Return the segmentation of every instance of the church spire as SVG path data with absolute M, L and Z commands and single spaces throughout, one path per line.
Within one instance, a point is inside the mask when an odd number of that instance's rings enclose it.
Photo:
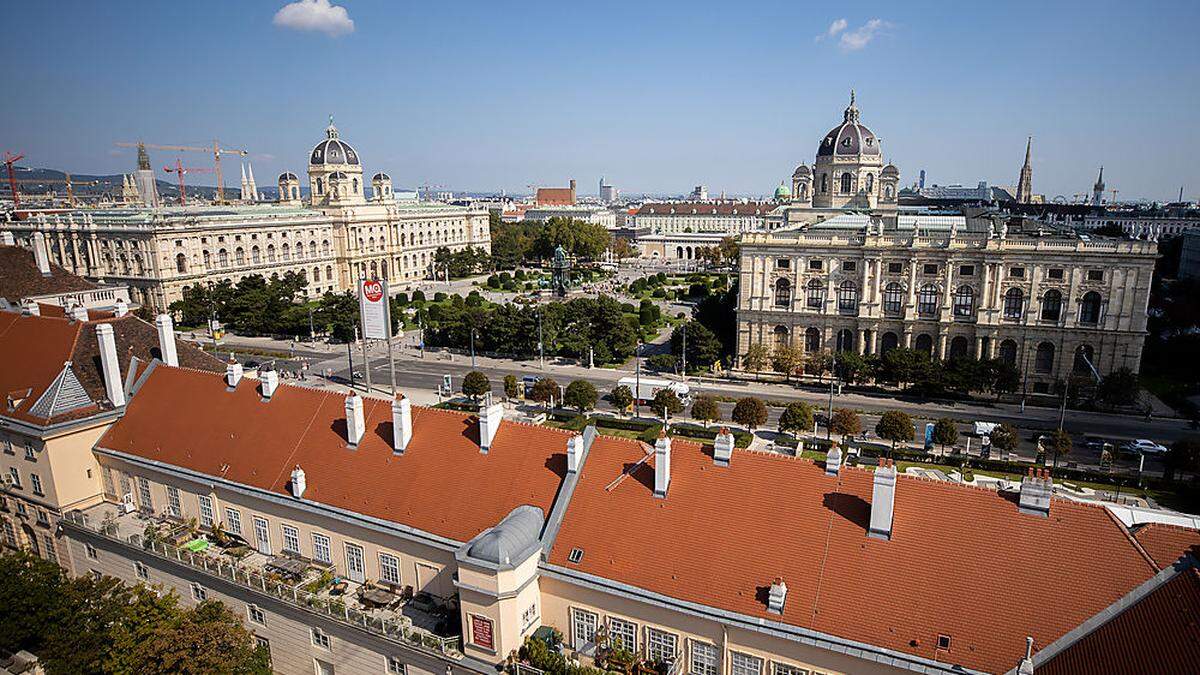
M 850 96 L 850 101 L 848 106 L 844 112 L 844 121 L 848 123 L 858 123 L 860 115 L 855 102 L 855 93 L 854 89 L 851 89 Z
M 1031 149 L 1032 135 L 1027 138 L 1027 145 L 1024 163 L 1021 169 L 1017 188 L 1016 201 L 1019 203 L 1028 203 L 1032 201 L 1032 178 L 1031 155 Z
M 144 143 L 139 142 L 137 146 L 138 162 L 138 170 L 151 170 L 150 161 Z

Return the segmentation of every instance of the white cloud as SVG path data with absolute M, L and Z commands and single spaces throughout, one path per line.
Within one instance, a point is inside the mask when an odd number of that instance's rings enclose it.
M 354 32 L 354 23 L 344 7 L 330 4 L 330 0 L 297 0 L 278 9 L 272 21 L 277 26 L 302 31 L 319 31 L 333 37 Z
M 826 33 L 815 36 L 814 41 L 819 43 L 827 37 L 833 38 L 840 32 L 845 30 L 848 25 L 846 18 L 840 18 L 833 21 L 828 28 Z
M 883 30 L 889 27 L 889 23 L 881 19 L 874 18 L 854 30 L 842 33 L 839 41 L 839 45 L 843 51 L 856 51 L 864 48 Z

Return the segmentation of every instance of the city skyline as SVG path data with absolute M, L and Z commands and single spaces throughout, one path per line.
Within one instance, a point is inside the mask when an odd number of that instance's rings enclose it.
M 573 177 L 590 194 L 602 176 L 625 193 L 687 193 L 694 184 L 708 184 L 712 193 L 766 195 L 802 161 L 811 164 L 818 140 L 839 120 L 851 88 L 856 89 L 864 123 L 879 135 L 886 158 L 900 167 L 903 186 L 926 169 L 929 183 L 1015 185 L 1029 134 L 1033 140 L 1033 190 L 1048 197 L 1088 194 L 1100 166 L 1121 200 L 1193 198 L 1200 176 L 1190 160 L 1200 149 L 1200 135 L 1189 122 L 1197 105 L 1199 52 L 1185 34 L 1200 12 L 1186 3 L 1157 3 L 1149 9 L 1084 5 L 1038 6 L 1038 14 L 1007 8 L 967 8 L 947 17 L 933 5 L 919 5 L 901 15 L 889 4 L 815 12 L 783 4 L 765 4 L 734 15 L 715 7 L 666 4 L 589 13 L 549 4 L 512 13 L 487 5 L 452 8 L 315 0 L 288 4 L 282 1 L 246 6 L 73 5 L 67 10 L 22 5 L 6 11 L 15 30 L 4 46 L 16 94 L 0 104 L 7 123 L 0 144 L 27 156 L 23 164 L 82 173 L 115 173 L 133 170 L 136 154 L 113 144 L 121 140 L 184 145 L 220 141 L 250 150 L 260 185 L 271 185 L 280 171 L 301 172 L 331 113 L 370 171 L 388 171 L 400 187 L 433 184 L 459 190 L 526 192 L 528 185 L 561 185 Z M 54 50 L 43 49 L 38 28 L 53 24 L 58 35 Z M 176 157 L 162 151 L 153 154 L 156 170 Z M 1170 129 L 1169 142 L 1158 141 L 1149 129 Z M 205 157 L 192 154 L 183 161 L 206 167 Z

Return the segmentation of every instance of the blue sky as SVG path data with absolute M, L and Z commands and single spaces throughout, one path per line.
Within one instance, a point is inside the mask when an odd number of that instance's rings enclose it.
M 312 31 L 301 21 L 273 22 L 286 1 L 110 2 L 3 3 L 5 95 L 0 102 L 0 149 L 25 151 L 29 164 L 95 174 L 131 170 L 134 154 L 113 147 L 116 140 L 195 145 L 215 138 L 251 149 L 260 186 L 284 169 L 301 172 L 331 113 L 370 171 L 388 170 L 398 185 L 439 184 L 455 189 L 523 191 L 528 184 L 563 184 L 572 176 L 590 193 L 601 175 L 626 191 L 683 192 L 698 183 L 740 194 L 766 194 L 801 161 L 811 163 L 819 138 L 839 121 L 851 86 L 856 89 L 862 116 L 909 184 L 923 167 L 935 183 L 1015 183 L 1027 135 L 1034 135 L 1034 188 L 1051 196 L 1089 191 L 1099 164 L 1122 198 L 1174 199 L 1181 185 L 1192 200 L 1200 193 L 1200 42 L 1195 38 L 1200 2 L 841 3 L 773 2 L 710 3 L 698 2 L 384 2 L 333 0 L 349 17 Z M 158 168 L 175 157 L 160 151 L 151 157 Z M 196 154 L 184 161 L 203 166 L 209 161 Z

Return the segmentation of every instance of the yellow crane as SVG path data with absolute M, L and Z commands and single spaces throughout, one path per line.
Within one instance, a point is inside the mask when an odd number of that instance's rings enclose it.
M 174 145 L 154 144 L 139 142 L 118 142 L 114 144 L 119 147 L 139 147 L 159 150 L 180 151 L 211 152 L 214 160 L 214 168 L 217 184 L 217 202 L 224 202 L 223 179 L 221 168 L 221 155 L 235 155 L 239 157 L 243 157 L 249 154 L 247 150 L 221 147 L 219 140 L 214 140 L 211 146 L 196 146 Z

